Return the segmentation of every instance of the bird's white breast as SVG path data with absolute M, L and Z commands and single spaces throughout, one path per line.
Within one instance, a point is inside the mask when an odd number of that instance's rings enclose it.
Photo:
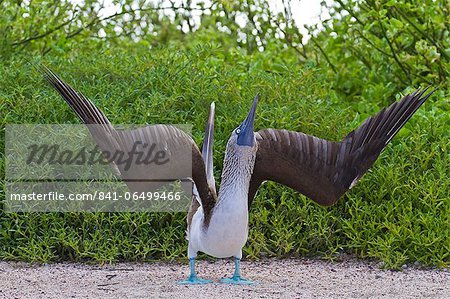
M 203 212 L 200 208 L 194 216 L 190 232 L 190 245 L 194 249 L 205 253 L 212 256 L 222 258 L 234 256 L 240 257 L 242 248 L 247 241 L 248 233 L 248 207 L 247 205 L 248 187 L 236 182 L 236 183 L 222 190 L 219 201 L 214 208 L 208 227 L 203 228 Z

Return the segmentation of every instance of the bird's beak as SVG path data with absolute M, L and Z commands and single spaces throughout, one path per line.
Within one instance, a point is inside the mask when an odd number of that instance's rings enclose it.
M 249 146 L 253 147 L 254 143 L 254 124 L 255 114 L 258 102 L 258 95 L 256 95 L 255 100 L 254 98 L 253 104 L 246 118 L 240 126 L 239 129 L 240 129 L 240 133 L 238 134 L 237 143 L 240 146 Z

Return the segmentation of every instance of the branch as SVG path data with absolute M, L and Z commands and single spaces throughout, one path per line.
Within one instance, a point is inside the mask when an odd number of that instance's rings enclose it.
M 281 28 L 280 23 L 276 20 L 275 19 L 275 23 L 280 31 L 284 34 L 285 38 L 285 40 L 290 47 L 292 48 L 299 54 L 306 59 L 307 59 L 307 54 L 299 50 L 298 47 L 294 46 L 291 39 L 288 36 L 287 32 Z M 298 28 L 297 29 L 298 31 Z
M 418 32 L 419 32 L 422 37 L 428 40 L 438 49 L 442 56 L 444 56 L 448 61 L 450 58 L 445 51 L 437 42 L 424 32 L 415 24 L 410 20 L 402 10 L 395 6 L 394 7 L 407 22 Z
M 331 62 L 326 53 L 322 48 L 317 42 L 313 36 L 311 34 L 311 41 L 315 44 L 326 60 L 335 74 L 337 74 L 337 71 L 335 67 Z
M 92 21 L 85 26 L 79 28 L 73 32 L 68 34 L 67 37 L 72 37 L 80 33 L 84 30 L 104 21 L 106 21 L 123 15 L 128 13 L 131 14 L 138 12 L 156 11 L 168 9 L 173 9 L 174 11 L 178 10 L 183 9 L 187 11 L 205 11 L 209 9 L 212 9 L 213 7 L 216 3 L 216 1 L 213 1 L 209 7 L 198 7 L 194 8 L 190 7 L 177 7 L 171 6 L 161 7 L 141 8 L 129 10 L 124 10 L 120 12 L 115 13 L 109 16 L 102 18 L 97 18 Z
M 122 11 L 106 17 L 99 19 L 100 22 L 120 16 L 129 13 L 141 12 L 152 11 L 156 11 L 168 9 L 178 10 L 183 9 L 190 12 L 193 11 L 205 11 L 212 8 L 216 3 L 216 1 L 213 1 L 209 7 L 193 7 L 195 8 L 189 7 L 182 7 L 184 6 L 178 7 L 169 6 L 163 7 L 159 7 L 143 8 L 128 10 Z
M 65 26 L 73 21 L 75 17 L 73 17 L 65 22 L 45 32 L 41 34 L 26 38 L 20 41 L 12 43 L 12 46 L 16 46 L 24 44 L 29 42 L 33 40 L 39 39 L 45 37 L 58 30 Z
M 125 10 L 111 15 L 103 18 L 96 17 L 90 22 L 85 26 L 79 28 L 67 34 L 66 38 L 70 38 L 79 34 L 84 30 L 104 21 L 118 17 L 128 13 L 132 13 L 150 11 L 155 11 L 168 9 L 172 9 L 176 10 L 183 9 L 187 11 L 205 11 L 213 8 L 217 1 L 213 1 L 209 7 L 170 7 L 172 6 L 146 8 L 142 8 L 130 10 Z M 77 15 L 75 13 L 74 16 L 68 20 L 53 28 L 41 34 L 35 35 L 24 39 L 20 41 L 14 42 L 10 45 L 17 46 L 25 44 L 31 41 L 43 38 L 57 31 L 66 26 L 76 19 Z
M 410 74 L 405 68 L 398 58 L 391 42 L 387 36 L 386 31 L 380 19 L 378 21 L 382 30 L 384 38 L 385 38 L 388 44 L 394 59 L 397 63 L 401 69 L 403 71 L 410 81 L 411 81 Z
M 367 43 L 375 49 L 382 53 L 383 54 L 389 57 L 393 57 L 393 55 L 376 46 L 375 44 L 366 37 L 364 36 L 362 32 L 358 31 L 360 30 L 356 28 L 356 32 L 358 32 L 360 37 L 364 39 Z
M 361 25 L 364 26 L 364 24 L 357 16 L 352 9 L 347 7 L 341 0 L 336 0 L 336 2 L 338 2 L 341 6 L 344 9 L 349 12 L 352 17 L 356 19 L 355 20 Z

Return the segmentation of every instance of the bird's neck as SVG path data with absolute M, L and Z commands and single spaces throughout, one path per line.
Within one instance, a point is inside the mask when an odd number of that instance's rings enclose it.
M 255 161 L 255 156 L 248 156 L 240 157 L 236 155 L 227 153 L 224 160 L 224 165 L 219 193 L 219 201 L 232 201 L 236 204 L 245 205 L 245 210 L 247 210 L 248 192 L 252 173 Z

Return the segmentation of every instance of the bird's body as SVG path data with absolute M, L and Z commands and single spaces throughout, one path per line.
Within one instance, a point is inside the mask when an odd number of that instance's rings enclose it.
M 248 193 L 251 175 L 253 170 L 256 154 L 256 150 L 252 148 L 248 147 L 234 149 L 232 144 L 236 142 L 232 136 L 227 146 L 228 149 L 224 159 L 224 168 L 222 174 L 221 187 L 219 191 L 218 199 L 212 211 L 211 218 L 208 223 L 204 223 L 204 212 L 201 206 L 195 214 L 190 228 L 188 232 L 189 246 L 189 250 L 188 254 L 189 258 L 195 258 L 197 250 L 215 257 L 222 258 L 234 256 L 240 258 L 242 255 L 242 248 L 247 241 L 248 233 Z
M 94 104 L 63 81 L 47 68 L 42 68 L 43 75 L 78 115 L 87 126 L 95 140 L 102 150 L 121 150 L 126 152 L 134 143 L 153 142 L 163 144 L 165 149 L 172 154 L 170 164 L 163 172 L 170 177 L 182 179 L 187 176 L 193 179 L 193 197 L 187 220 L 188 224 L 187 237 L 189 241 L 188 254 L 190 261 L 191 275 L 182 284 L 195 284 L 211 282 L 197 277 L 195 270 L 195 259 L 199 251 L 218 258 L 236 257 L 236 265 L 233 277 L 222 281 L 226 283 L 247 284 L 251 282 L 242 278 L 239 271 L 239 262 L 242 256 L 242 249 L 248 238 L 248 212 L 257 191 L 262 182 L 268 180 L 274 181 L 292 188 L 305 195 L 320 205 L 327 206 L 332 205 L 361 178 L 373 164 L 386 146 L 409 119 L 429 97 L 433 92 L 423 95 L 427 89 L 415 92 L 394 103 L 374 116 L 367 119 L 355 130 L 351 132 L 340 142 L 332 142 L 298 132 L 284 130 L 266 129 L 255 132 L 253 126 L 258 99 L 256 97 L 246 119 L 232 132 L 227 144 L 220 190 L 217 196 L 213 170 L 212 155 L 215 105 L 211 105 L 202 151 L 199 150 L 192 138 L 172 127 L 164 125 L 146 127 L 128 131 L 114 129 L 106 117 Z M 117 165 L 123 179 L 154 179 L 158 174 L 133 164 L 129 170 Z M 177 153 L 192 151 L 192 174 L 183 173 L 187 161 Z M 146 186 L 138 186 L 128 182 L 129 190 L 146 190 Z M 88 127 L 92 124 L 100 127 Z

